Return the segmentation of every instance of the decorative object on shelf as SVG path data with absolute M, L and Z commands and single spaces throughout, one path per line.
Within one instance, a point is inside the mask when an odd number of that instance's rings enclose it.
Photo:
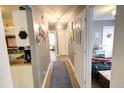
M 22 27 L 20 31 L 19 33 L 20 34 L 18 34 L 21 39 L 26 39 L 28 35 L 27 34 L 26 32 Z

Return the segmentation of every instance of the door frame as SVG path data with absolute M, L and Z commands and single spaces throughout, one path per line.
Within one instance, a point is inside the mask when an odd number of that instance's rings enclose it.
M 85 40 L 84 47 L 85 45 L 84 54 L 85 54 L 84 57 L 85 55 L 84 59 L 85 65 L 84 63 L 85 67 L 85 73 L 84 71 L 85 75 L 85 83 L 84 81 L 85 85 L 85 88 L 91 88 L 91 76 L 92 68 L 91 70 L 92 66 L 92 53 L 93 45 L 94 37 L 93 39 L 94 33 L 92 29 L 93 27 L 93 12 L 94 6 L 93 5 L 89 5 L 87 6 L 86 7 L 86 27 Z
M 7 51 L 7 46 L 5 36 L 5 32 L 3 24 L 3 21 L 1 9 L 0 10 L 0 40 L 2 41 L 0 45 L 0 53 L 1 51 L 0 56 L 1 61 L 0 64 L 0 76 L 1 80 L 0 87 L 3 88 L 13 88 L 14 87 L 13 84 L 12 75 L 10 65 L 9 58 L 8 54 L 9 55 Z

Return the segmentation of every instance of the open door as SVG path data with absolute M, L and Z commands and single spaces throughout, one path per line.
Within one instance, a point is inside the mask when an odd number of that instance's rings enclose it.
M 0 60 L 1 58 L 0 67 L 0 79 L 1 79 L 0 83 L 0 87 L 3 88 L 12 88 L 13 86 L 12 78 L 10 69 L 9 60 L 8 54 L 7 51 L 7 47 L 6 42 L 4 29 L 2 16 L 1 9 L 0 11 L 0 38 L 1 42 L 0 47 Z

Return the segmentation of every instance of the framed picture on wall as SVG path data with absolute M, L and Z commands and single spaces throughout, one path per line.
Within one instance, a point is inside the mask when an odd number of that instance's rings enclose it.
M 77 44 L 81 44 L 81 28 L 79 27 L 77 27 L 75 32 L 76 36 L 76 42 Z
M 6 36 L 7 47 L 10 48 L 16 48 L 16 40 L 15 36 Z
M 74 36 L 75 24 L 73 21 L 71 25 L 73 26 L 71 26 L 72 28 L 72 40 L 74 43 Z
M 70 25 L 69 38 L 70 36 L 71 44 L 74 42 L 74 31 L 73 24 L 73 20 Z
M 80 18 L 76 21 L 75 36 L 75 40 L 76 44 L 81 44 L 81 38 L 82 40 L 81 35 L 82 25 L 81 27 L 82 22 Z
M 74 30 L 74 24 L 72 20 L 71 25 L 71 30 Z

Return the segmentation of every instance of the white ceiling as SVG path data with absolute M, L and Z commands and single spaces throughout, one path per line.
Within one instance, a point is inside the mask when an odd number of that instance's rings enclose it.
M 67 23 L 71 18 L 72 20 L 72 17 L 77 15 L 84 7 L 83 5 L 38 5 L 37 7 L 39 8 L 45 17 L 46 17 L 50 24 L 54 24 L 56 23 L 58 19 L 64 23 Z M 93 18 L 93 20 L 99 21 L 102 20 L 113 20 L 115 19 L 113 15 L 111 13 L 112 8 L 113 10 L 113 6 L 109 5 L 98 5 L 94 7 Z M 4 23 L 10 24 L 13 25 L 12 16 L 12 11 L 14 10 L 18 10 L 19 8 L 19 6 L 17 5 L 1 5 L 0 8 L 2 11 L 3 19 Z
M 58 20 L 58 18 L 61 22 L 66 23 L 74 16 L 80 13 L 80 11 L 85 7 L 82 5 L 38 5 L 34 7 L 37 7 L 41 11 L 50 24 L 53 24 L 57 22 Z M 12 12 L 14 10 L 19 10 L 19 6 L 17 5 L 1 5 L 0 8 L 2 10 L 2 14 L 4 23 L 13 25 Z
M 111 12 L 113 10 L 114 6 L 110 5 L 98 5 L 94 7 L 93 16 L 93 20 L 99 21 L 102 20 L 114 20 L 115 19 Z
M 41 11 L 43 13 L 45 17 L 48 21 L 48 22 L 52 24 L 53 23 L 57 22 L 59 20 L 62 22 L 67 23 L 74 15 L 79 13 L 81 10 L 82 8 L 83 10 L 84 6 L 70 5 L 49 5 L 43 6 L 44 5 L 40 6 L 37 6 Z

